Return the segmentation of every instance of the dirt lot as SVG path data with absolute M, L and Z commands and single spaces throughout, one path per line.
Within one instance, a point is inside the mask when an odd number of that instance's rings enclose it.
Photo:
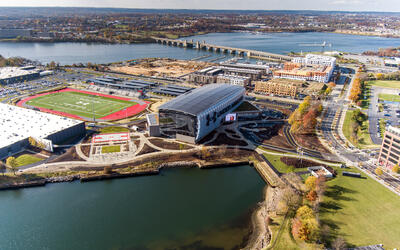
M 322 164 L 312 162 L 307 160 L 303 160 L 295 158 L 287 157 L 281 157 L 280 160 L 284 163 L 289 166 L 292 166 L 296 168 L 304 168 L 314 166 L 319 166 Z
M 170 59 L 150 59 L 144 60 L 138 64 L 130 66 L 116 66 L 109 68 L 113 71 L 136 75 L 154 76 L 161 77 L 178 77 L 198 70 L 212 65 L 214 65 L 210 63 L 197 61 L 190 61 Z
M 80 158 L 76 152 L 76 151 L 75 147 L 70 147 L 72 148 L 68 149 L 66 153 L 49 162 L 50 163 L 58 162 L 69 161 L 82 161 L 84 160 Z
M 303 147 L 314 150 L 317 150 L 324 153 L 330 153 L 330 151 L 323 146 L 320 142 L 316 135 L 310 134 L 295 134 L 293 135 L 297 143 Z
M 283 133 L 283 125 L 276 125 L 271 128 L 272 129 L 267 129 L 263 131 L 255 133 L 260 139 L 263 139 L 263 143 L 275 146 L 289 149 L 293 149 L 293 148 L 287 141 Z
M 84 145 L 86 146 L 81 146 L 81 150 L 84 155 L 88 157 L 89 157 L 90 153 L 90 150 L 91 146 L 89 145 Z
M 141 155 L 150 153 L 154 152 L 158 152 L 159 151 L 155 149 L 146 144 L 145 144 L 141 151 L 136 155 Z
M 232 139 L 225 134 L 219 134 L 217 138 L 211 143 L 207 145 L 232 145 L 243 146 L 247 146 L 248 144 L 244 141 L 240 140 L 236 140 Z
M 189 145 L 177 143 L 165 141 L 161 139 L 149 139 L 150 142 L 156 146 L 160 147 L 161 148 L 173 150 L 181 150 L 180 145 L 182 145 L 185 147 L 181 148 L 187 150 L 187 149 L 191 149 L 194 147 L 189 146 Z

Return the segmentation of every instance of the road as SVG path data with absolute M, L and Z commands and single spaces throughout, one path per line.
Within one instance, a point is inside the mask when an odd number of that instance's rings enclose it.
M 367 153 L 356 149 L 346 147 L 346 142 L 339 136 L 340 128 L 339 123 L 343 109 L 348 105 L 348 98 L 350 90 L 355 78 L 354 74 L 346 95 L 346 98 L 341 98 L 339 92 L 340 87 L 338 84 L 335 88 L 330 99 L 324 103 L 324 107 L 325 113 L 320 128 L 323 137 L 331 146 L 339 157 L 343 159 L 344 162 L 359 167 L 360 170 L 378 180 L 383 180 L 383 185 L 390 188 L 393 191 L 400 195 L 400 180 L 393 177 L 389 174 L 384 172 L 382 176 L 377 176 L 374 172 L 376 168 L 376 160 L 372 159 Z

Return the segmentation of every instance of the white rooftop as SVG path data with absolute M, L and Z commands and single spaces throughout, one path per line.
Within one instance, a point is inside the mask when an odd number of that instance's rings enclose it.
M 0 148 L 7 146 L 27 138 L 31 136 L 41 138 L 45 138 L 48 136 L 57 132 L 73 126 L 82 122 L 82 121 L 72 119 L 55 115 L 18 107 L 6 104 L 0 103 Z
M 36 69 L 28 69 L 30 70 L 23 69 L 19 67 L 0 67 L 0 79 L 6 79 L 12 77 L 23 76 L 29 74 L 36 73 L 39 71 Z

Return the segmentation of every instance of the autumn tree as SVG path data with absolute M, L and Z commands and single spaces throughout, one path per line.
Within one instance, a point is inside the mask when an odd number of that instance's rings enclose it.
M 317 197 L 317 192 L 315 190 L 311 190 L 307 193 L 306 198 L 306 199 L 312 202 L 316 201 Z
M 9 156 L 6 160 L 6 164 L 13 172 L 15 176 L 15 173 L 18 167 L 17 162 L 15 157 L 10 156 L 10 158 Z
M 315 190 L 317 178 L 316 177 L 311 175 L 312 176 L 310 176 L 306 179 L 305 184 L 308 190 Z
M 381 176 L 383 174 L 383 170 L 379 167 L 378 166 L 375 170 L 375 174 L 378 174 L 376 175 Z
M 399 165 L 395 165 L 394 167 L 393 165 L 392 172 L 396 173 L 400 173 L 400 170 Z

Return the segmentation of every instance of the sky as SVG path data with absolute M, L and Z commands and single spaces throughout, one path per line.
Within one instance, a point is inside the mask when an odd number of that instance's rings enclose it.
M 48 6 L 71 7 L 103 7 L 126 8 L 155 8 L 178 9 L 224 9 L 265 10 L 331 10 L 354 11 L 379 11 L 400 12 L 400 0 L 10 0 L 0 0 L 0 7 L 9 6 Z

